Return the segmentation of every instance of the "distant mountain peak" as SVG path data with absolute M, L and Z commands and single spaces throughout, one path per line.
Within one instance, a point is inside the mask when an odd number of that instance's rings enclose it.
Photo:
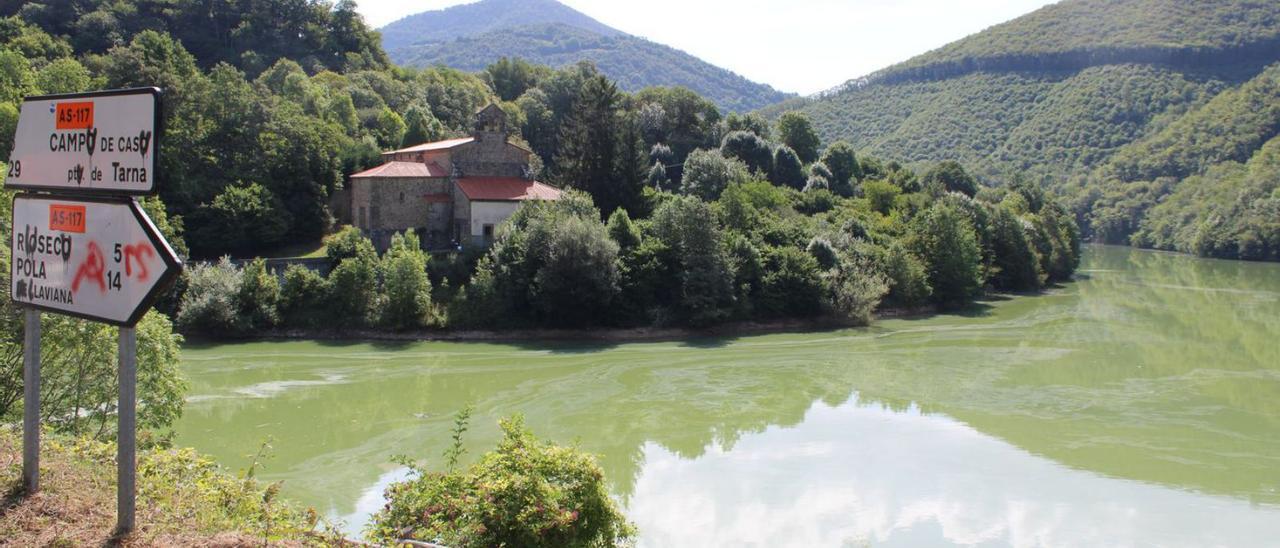
M 445 41 L 460 37 L 472 36 L 507 27 L 543 23 L 557 23 L 572 26 L 607 36 L 614 36 L 626 34 L 555 0 L 482 0 L 478 2 L 458 5 L 438 10 L 427 11 L 404 17 L 381 28 L 384 49 L 389 51 L 418 44 Z

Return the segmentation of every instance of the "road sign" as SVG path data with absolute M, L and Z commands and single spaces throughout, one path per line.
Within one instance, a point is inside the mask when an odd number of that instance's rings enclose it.
M 11 188 L 119 195 L 147 195 L 155 192 L 161 127 L 160 91 L 157 87 L 85 93 L 28 97 L 22 104 L 4 186 Z
M 156 298 L 180 272 L 181 262 L 136 201 L 129 199 L 64 199 L 52 196 L 18 195 L 13 202 L 13 223 L 11 297 L 19 304 L 122 326 L 134 326 Z

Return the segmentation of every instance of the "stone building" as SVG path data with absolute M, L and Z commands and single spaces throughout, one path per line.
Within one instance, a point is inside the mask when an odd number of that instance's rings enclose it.
M 412 228 L 417 231 L 425 246 L 431 249 L 442 249 L 457 245 L 484 245 L 492 240 L 495 229 L 526 200 L 557 200 L 560 196 L 560 189 L 534 180 L 530 167 L 531 151 L 507 141 L 507 117 L 500 107 L 490 104 L 475 115 L 472 136 L 422 144 L 383 153 L 384 164 L 351 176 L 347 191 L 351 223 L 364 231 L 380 250 L 388 247 L 392 234 Z

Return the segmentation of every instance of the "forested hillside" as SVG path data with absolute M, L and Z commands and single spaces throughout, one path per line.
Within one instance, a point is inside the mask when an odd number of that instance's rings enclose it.
M 418 67 L 442 65 L 474 72 L 503 58 L 517 58 L 554 67 L 562 67 L 584 60 L 593 62 L 603 74 L 614 80 L 627 92 L 651 86 L 680 86 L 690 88 L 728 111 L 747 111 L 776 103 L 792 96 L 705 62 L 682 51 L 617 31 L 553 0 L 485 0 L 480 2 L 410 16 L 383 28 L 384 46 L 397 64 Z
M 825 141 L 846 140 L 861 152 L 919 162 L 953 159 L 967 163 L 987 182 L 1019 176 L 1033 180 L 1068 197 L 1087 237 L 1100 241 L 1128 244 L 1150 208 L 1187 179 L 1223 161 L 1245 162 L 1280 130 L 1275 95 L 1269 91 L 1280 56 L 1280 3 L 1237 0 L 1186 2 L 1170 0 L 1066 0 L 847 84 L 820 97 L 792 101 L 760 111 L 770 118 L 793 108 L 809 115 Z M 1258 233 L 1257 241 L 1247 245 L 1231 242 L 1195 247 L 1195 252 L 1221 257 L 1272 258 L 1280 248 L 1280 233 Z M 1144 235 L 1132 238 L 1132 243 L 1170 249 L 1193 250 Z M 1186 184 L 1217 185 L 1218 179 L 1197 179 Z
M 440 65 L 471 71 L 479 70 L 501 58 L 520 58 L 555 67 L 567 66 L 583 59 L 593 62 L 601 72 L 617 82 L 622 89 L 632 91 L 655 85 L 677 85 L 690 88 L 728 111 L 746 111 L 786 99 L 788 95 L 724 69 L 709 64 L 681 51 L 637 37 L 621 34 L 611 36 L 560 23 L 549 23 L 505 28 L 449 41 L 391 50 L 393 58 L 398 64 L 425 67 Z

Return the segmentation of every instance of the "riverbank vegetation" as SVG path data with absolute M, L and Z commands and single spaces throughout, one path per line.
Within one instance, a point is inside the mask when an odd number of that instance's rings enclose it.
M 634 219 L 621 207 L 604 218 L 587 192 L 569 190 L 559 202 L 529 202 L 499 229 L 495 243 L 474 258 L 427 259 L 412 232 L 398 235 L 381 257 L 357 229 L 346 228 L 328 239 L 331 272 L 326 276 L 295 264 L 278 277 L 268 273 L 261 259 L 239 267 L 228 261 L 191 267 L 176 318 L 180 328 L 211 336 L 244 336 L 267 329 L 376 328 L 388 329 L 569 327 L 708 326 L 729 321 L 830 318 L 849 324 L 865 324 L 880 304 L 903 308 L 963 306 L 986 291 L 1033 291 L 1070 277 L 1079 259 L 1079 237 L 1071 214 L 1029 184 L 1018 182 L 1003 190 L 984 188 L 976 198 L 955 189 L 973 192 L 977 187 L 958 165 L 943 165 L 919 177 L 904 168 L 869 162 L 852 164 L 883 179 L 843 182 L 866 197 L 841 197 L 816 184 L 799 191 L 747 171 L 742 161 L 696 150 L 712 168 L 688 171 L 684 183 L 690 194 L 640 189 L 648 216 Z
M 445 451 L 445 471 L 435 471 L 419 463 L 405 460 L 414 477 L 390 486 L 386 492 L 387 505 L 373 516 L 367 534 L 371 541 L 389 543 L 405 540 L 425 541 L 459 548 L 499 546 L 549 547 L 602 547 L 631 545 L 636 529 L 627 521 L 609 494 L 601 468 L 594 457 L 574 447 L 559 446 L 537 440 L 519 416 L 500 421 L 503 436 L 495 449 L 479 457 L 476 463 L 463 471 L 458 465 L 470 410 L 465 410 L 456 417 L 452 446 Z

